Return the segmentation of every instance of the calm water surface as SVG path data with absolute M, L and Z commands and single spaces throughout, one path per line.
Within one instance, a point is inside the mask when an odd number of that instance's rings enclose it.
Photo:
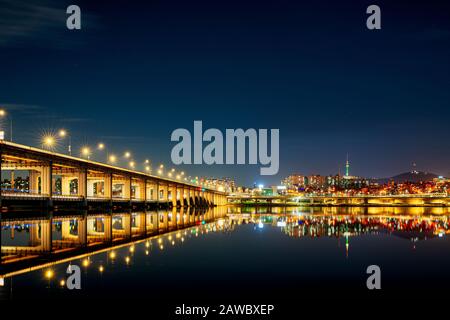
M 364 297 L 370 293 L 366 288 L 366 267 L 373 264 L 380 266 L 382 274 L 382 295 L 388 297 L 416 297 L 423 295 L 440 297 L 442 290 L 450 285 L 450 268 L 449 215 L 446 209 L 430 208 L 287 208 L 229 208 L 220 210 L 216 208 L 210 212 L 196 213 L 170 212 L 146 213 L 146 221 L 140 219 L 138 214 L 112 216 L 112 247 L 101 245 L 107 215 L 99 214 L 87 219 L 88 244 L 95 250 L 91 253 L 74 258 L 45 265 L 52 258 L 35 252 L 23 253 L 11 252 L 11 246 L 29 246 L 33 241 L 32 223 L 40 225 L 44 220 L 2 220 L 2 273 L 4 277 L 0 292 L 2 299 L 46 298 L 141 298 L 170 299 L 184 302 L 197 299 L 295 299 L 301 297 Z M 52 217 L 52 251 L 65 253 L 76 247 L 79 236 L 83 232 L 75 216 L 61 218 Z M 81 266 L 81 290 L 69 290 L 59 282 L 67 277 L 65 270 L 70 263 Z M 27 259 L 31 256 L 38 256 L 30 265 L 39 267 L 28 272 L 10 267 L 13 261 Z M 149 239 L 138 237 L 144 225 Z M 124 244 L 123 239 L 129 237 L 137 241 Z M 129 233 L 122 231 L 127 228 L 127 218 L 130 224 Z M 68 242 L 67 237 L 77 241 Z

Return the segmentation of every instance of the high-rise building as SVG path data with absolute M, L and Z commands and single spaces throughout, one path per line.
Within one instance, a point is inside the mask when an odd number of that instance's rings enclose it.
M 347 154 L 346 162 L 345 171 L 345 176 L 348 176 L 346 177 L 350 176 L 349 171 L 350 166 L 349 162 L 348 153 Z

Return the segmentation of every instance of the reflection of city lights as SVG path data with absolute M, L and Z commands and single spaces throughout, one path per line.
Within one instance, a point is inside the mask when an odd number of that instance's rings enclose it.
M 128 264 L 130 261 L 130 257 L 127 256 L 125 259 L 125 262 Z
M 113 251 L 111 251 L 109 255 L 109 256 L 111 259 L 115 259 L 116 257 L 116 253 Z
M 135 250 L 134 246 L 131 246 L 129 249 L 129 250 L 132 254 Z
M 99 266 L 99 271 L 102 273 L 104 271 L 104 267 L 103 266 Z
M 60 281 L 60 286 L 63 287 L 65 286 L 65 280 L 63 279 L 61 280 Z
M 145 245 L 147 249 L 148 248 L 150 247 L 150 243 L 148 240 Z
M 82 264 L 84 267 L 88 267 L 90 263 L 88 259 L 84 259 L 82 263 Z

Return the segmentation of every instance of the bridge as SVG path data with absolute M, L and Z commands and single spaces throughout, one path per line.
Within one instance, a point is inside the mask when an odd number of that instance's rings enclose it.
M 393 195 L 356 195 L 352 196 L 338 195 L 340 196 L 332 195 L 325 196 L 311 195 L 290 195 L 268 196 L 232 195 L 228 195 L 228 201 L 233 204 L 252 205 L 287 205 L 322 206 L 433 206 L 444 207 L 450 205 L 450 197 L 445 193 L 432 193 L 428 194 L 415 194 Z
M 29 204 L 38 202 L 51 208 L 60 205 L 65 205 L 73 206 L 77 204 L 85 207 L 97 204 L 112 206 L 120 204 L 162 207 L 200 207 L 222 205 L 227 203 L 227 193 L 217 190 L 177 179 L 171 179 L 138 171 L 40 149 L 1 140 L 0 145 L 1 162 L 0 167 L 2 183 L 9 175 L 10 187 L 0 189 L 0 206 L 3 211 L 15 205 Z M 15 174 L 28 177 L 28 188 L 22 188 L 15 186 Z

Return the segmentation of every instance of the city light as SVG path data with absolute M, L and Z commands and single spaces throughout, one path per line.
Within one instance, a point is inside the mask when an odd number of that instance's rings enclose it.
M 130 167 L 133 168 L 135 167 L 135 162 L 134 161 L 130 161 L 129 164 Z
M 118 158 L 114 155 L 110 155 L 108 159 L 111 164 L 112 164 L 116 163 L 117 159 Z
M 150 166 L 146 166 L 145 169 L 145 171 L 149 172 L 150 170 Z
M 131 157 L 131 153 L 127 151 L 127 152 L 124 153 L 124 157 L 128 159 L 129 158 Z
M 67 133 L 66 130 L 62 129 L 60 129 L 58 133 L 58 135 L 62 138 L 66 137 Z
M 51 135 L 44 135 L 42 139 L 42 144 L 43 148 L 52 149 L 53 149 L 56 143 L 56 139 Z
M 81 149 L 82 156 L 86 157 L 88 159 L 90 158 L 91 152 L 90 148 L 86 146 Z
M 145 164 L 149 164 L 150 163 L 149 159 L 146 159 L 145 162 Z
M 99 150 L 103 150 L 105 147 L 104 143 L 99 143 L 97 147 Z
M 6 116 L 6 111 L 4 109 L 0 109 L 0 117 L 2 117 Z
M 71 138 L 66 129 L 61 129 L 58 131 L 58 135 L 61 139 L 65 139 L 67 137 L 69 141 L 68 142 L 68 154 L 71 155 Z

